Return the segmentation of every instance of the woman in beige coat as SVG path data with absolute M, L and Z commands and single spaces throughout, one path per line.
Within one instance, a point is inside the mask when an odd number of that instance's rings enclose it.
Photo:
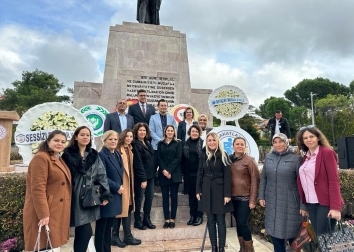
M 119 247 L 123 248 L 127 245 L 141 245 L 141 240 L 134 238 L 131 232 L 131 212 L 135 210 L 134 199 L 134 183 L 133 160 L 133 156 L 131 143 L 133 140 L 133 133 L 131 129 L 126 129 L 119 134 L 118 141 L 117 150 L 121 155 L 124 167 L 123 178 L 123 186 L 124 190 L 122 194 L 122 214 L 116 216 L 117 220 L 115 222 L 113 226 L 112 235 L 112 242 Z M 119 238 L 119 231 L 121 222 L 123 226 L 124 238 L 123 243 Z
M 66 135 L 62 131 L 56 130 L 50 133 L 46 141 L 42 142 L 37 153 L 32 159 L 28 168 L 26 183 L 26 193 L 23 214 L 24 238 L 26 251 L 33 251 L 37 237 L 39 225 L 49 225 L 50 231 L 50 238 L 54 249 L 67 243 L 69 236 L 70 208 L 71 204 L 71 176 L 70 171 L 60 155 L 65 146 L 66 140 Z M 43 227 L 40 239 L 40 249 L 45 249 L 47 242 L 47 238 Z

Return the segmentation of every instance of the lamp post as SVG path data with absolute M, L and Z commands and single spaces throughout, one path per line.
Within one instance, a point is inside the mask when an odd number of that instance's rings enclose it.
M 314 113 L 313 104 L 313 96 L 317 94 L 313 94 L 312 92 L 310 93 L 311 99 L 311 103 L 312 117 L 312 125 L 316 126 L 315 125 Z

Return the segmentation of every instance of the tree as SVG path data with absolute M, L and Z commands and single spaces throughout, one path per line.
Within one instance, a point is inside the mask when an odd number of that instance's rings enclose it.
M 268 117 L 273 117 L 275 113 L 275 111 L 280 110 L 282 111 L 283 118 L 284 117 L 288 119 L 289 117 L 289 113 L 291 105 L 290 102 L 281 97 L 282 98 L 274 98 L 268 102 L 266 106 L 266 110 Z
M 337 96 L 329 94 L 327 97 L 320 100 L 316 101 L 315 105 L 317 112 L 318 110 L 321 114 L 321 119 L 322 119 L 320 128 L 323 128 L 325 120 L 325 118 L 328 118 L 330 123 L 330 132 L 332 136 L 332 142 L 334 145 L 337 134 L 335 133 L 338 131 L 341 126 L 345 127 L 345 125 L 338 125 L 338 123 L 335 123 L 335 119 L 338 112 L 342 113 L 347 107 L 348 109 L 348 100 L 346 96 L 342 95 L 337 95 Z
M 289 123 L 289 124 L 291 131 L 291 135 L 294 136 L 295 136 L 296 132 L 303 126 L 308 125 L 310 124 L 310 120 L 308 114 L 308 110 L 307 108 L 303 106 L 298 106 L 300 107 L 294 107 L 290 108 Z
M 252 137 L 255 141 L 258 141 L 260 139 L 260 135 L 256 127 L 255 128 L 256 123 L 256 119 L 253 117 L 246 114 L 245 116 L 239 119 L 240 128 L 241 128 L 248 132 Z
M 265 99 L 263 103 L 259 106 L 259 109 L 256 109 L 255 113 L 259 115 L 263 118 L 269 118 L 274 116 L 276 110 L 280 110 L 284 113 L 285 111 L 286 117 L 288 116 L 289 109 L 291 106 L 291 102 L 288 101 L 281 97 L 275 97 L 271 96 L 270 98 Z M 270 104 L 269 106 L 267 105 Z
M 337 95 L 343 95 L 349 98 L 350 92 L 350 88 L 342 84 L 336 83 L 324 78 L 319 77 L 315 79 L 305 79 L 297 84 L 297 85 L 288 90 L 284 93 L 285 97 L 289 100 L 296 106 L 304 106 L 309 109 L 311 109 L 311 102 L 310 93 L 312 92 L 316 94 L 316 98 L 317 100 L 325 98 L 328 94 Z
M 64 87 L 64 83 L 59 83 L 58 79 L 51 74 L 36 69 L 35 71 L 31 72 L 26 71 L 22 73 L 22 81 L 17 80 L 12 83 L 14 87 L 13 89 L 9 88 L 3 90 L 3 95 L 5 99 L 0 101 L 0 110 L 7 110 L 11 111 L 15 110 L 20 116 L 24 113 L 30 108 L 36 105 L 47 102 L 70 102 L 70 97 L 66 95 L 57 95 L 58 92 Z
M 352 95 L 354 95 L 354 80 L 350 82 L 349 87 L 350 90 Z

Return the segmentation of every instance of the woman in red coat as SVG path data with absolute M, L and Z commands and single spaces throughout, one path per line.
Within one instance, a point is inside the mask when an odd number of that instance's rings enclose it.
M 333 229 L 336 223 L 336 221 L 341 219 L 341 211 L 343 203 L 340 191 L 340 185 L 337 164 L 337 158 L 335 153 L 331 148 L 326 138 L 320 130 L 314 126 L 308 126 L 300 129 L 297 135 L 297 139 L 298 149 L 305 153 L 302 164 L 299 170 L 299 175 L 297 179 L 298 187 L 301 199 L 304 204 L 306 204 L 310 220 L 311 220 L 315 233 L 318 235 L 328 232 L 328 223 L 327 218 L 332 217 L 331 224 Z M 304 210 L 301 215 L 305 215 L 307 214 Z

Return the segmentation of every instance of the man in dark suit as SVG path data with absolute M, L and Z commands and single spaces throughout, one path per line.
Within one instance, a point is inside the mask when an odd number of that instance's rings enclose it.
M 271 131 L 271 139 L 273 138 L 274 134 L 278 133 L 282 133 L 286 135 L 288 139 L 289 143 L 291 140 L 290 128 L 287 119 L 282 117 L 282 111 L 278 110 L 275 112 L 275 116 L 273 118 L 269 119 L 267 126 Z
M 104 124 L 104 132 L 108 131 L 109 130 L 113 130 L 119 133 L 120 134 L 123 130 L 128 129 L 133 129 L 134 125 L 134 118 L 130 115 L 125 113 L 126 107 L 127 109 L 127 104 L 125 99 L 120 99 L 117 103 L 116 107 L 117 111 L 109 114 L 106 117 Z
M 154 106 L 146 103 L 147 98 L 147 94 L 145 90 L 141 89 L 139 91 L 138 89 L 137 97 L 139 101 L 138 103 L 133 105 L 129 106 L 128 114 L 132 116 L 134 119 L 134 125 L 141 122 L 149 125 L 150 117 L 155 114 L 156 114 Z

